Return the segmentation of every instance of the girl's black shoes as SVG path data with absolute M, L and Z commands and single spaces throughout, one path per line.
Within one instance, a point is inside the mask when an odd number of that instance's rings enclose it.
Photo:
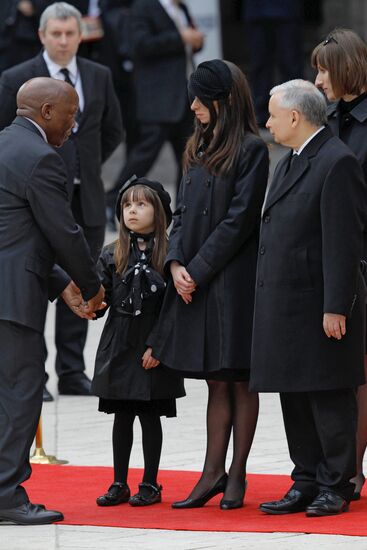
M 161 502 L 161 495 L 162 485 L 156 486 L 149 483 L 143 482 L 139 484 L 139 492 L 132 496 L 128 501 L 130 505 L 135 507 L 140 506 L 146 506 Z
M 178 509 L 191 508 L 196 508 L 204 506 L 209 500 L 220 493 L 224 493 L 228 477 L 225 473 L 215 484 L 214 486 L 205 492 L 199 497 L 195 499 L 190 498 L 172 503 L 172 508 Z
M 247 486 L 247 480 L 243 480 L 243 491 L 242 498 L 241 498 L 234 500 L 225 500 L 223 497 L 220 503 L 220 508 L 223 510 L 228 510 L 235 509 L 243 507 L 243 502 Z
M 103 495 L 97 498 L 96 502 L 98 506 L 114 506 L 119 504 L 128 502 L 130 497 L 130 489 L 126 483 L 114 482 L 109 488 L 107 492 Z

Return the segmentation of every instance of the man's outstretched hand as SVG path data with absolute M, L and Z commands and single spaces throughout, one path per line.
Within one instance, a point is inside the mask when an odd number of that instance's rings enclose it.
M 102 284 L 98 293 L 92 299 L 87 302 L 84 301 L 80 290 L 72 280 L 60 295 L 73 313 L 82 318 L 91 320 L 96 317 L 95 311 L 106 307 L 106 305 L 103 301 L 104 295 L 104 290 Z
M 92 298 L 85 303 L 85 301 L 83 307 L 85 312 L 89 314 L 94 314 L 95 311 L 103 309 L 106 307 L 106 303 L 103 301 L 105 293 L 104 287 L 101 285 L 99 290 L 97 294 Z

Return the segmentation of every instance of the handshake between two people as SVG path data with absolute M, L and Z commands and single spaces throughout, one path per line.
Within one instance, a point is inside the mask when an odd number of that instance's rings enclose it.
M 105 293 L 103 286 L 101 285 L 97 294 L 87 301 L 84 300 L 80 290 L 74 282 L 70 281 L 69 283 L 61 294 L 61 296 L 73 313 L 82 318 L 90 320 L 96 318 L 96 311 L 104 309 L 108 305 L 103 301 Z

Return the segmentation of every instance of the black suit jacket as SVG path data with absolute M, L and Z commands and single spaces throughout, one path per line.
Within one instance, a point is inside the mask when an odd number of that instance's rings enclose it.
M 53 269 L 56 257 L 60 265 L 70 276 L 82 291 L 83 297 L 87 300 L 96 294 L 99 288 L 99 279 L 81 228 L 76 224 L 71 212 L 66 186 L 66 171 L 64 163 L 52 147 L 45 142 L 37 128 L 29 121 L 22 117 L 17 117 L 11 125 L 0 133 L 0 319 L 16 322 L 41 332 L 43 331 L 48 297 L 54 298 L 66 286 L 68 279 L 65 274 Z
M 131 11 L 137 105 L 137 118 L 143 123 L 174 123 L 180 121 L 184 115 L 188 104 L 186 70 L 186 60 L 185 47 L 175 23 L 169 16 L 158 0 L 135 0 Z M 193 24 L 185 5 L 184 10 L 192 26 Z
M 80 160 L 81 190 L 81 202 L 84 220 L 87 226 L 99 226 L 105 223 L 104 189 L 101 177 L 101 165 L 111 154 L 120 142 L 122 135 L 122 126 L 119 105 L 113 86 L 110 72 L 108 68 L 83 58 L 78 57 L 77 62 L 83 89 L 85 103 L 81 117 L 78 132 L 72 136 L 78 151 Z M 0 130 L 9 125 L 16 115 L 16 95 L 19 88 L 24 82 L 32 78 L 42 76 L 50 76 L 42 54 L 39 55 L 2 73 L 0 80 Z M 57 150 L 65 161 L 68 172 L 69 191 L 72 192 L 75 172 L 75 149 L 70 140 Z
M 290 392 L 330 390 L 355 387 L 364 382 L 364 340 L 365 288 L 359 268 L 367 207 L 366 186 L 359 163 L 348 147 L 333 135 L 328 127 L 313 138 L 287 173 L 290 153 L 280 161 L 276 169 L 263 210 L 258 259 L 253 338 L 251 382 L 253 390 Z M 323 328 L 323 313 L 335 313 L 347 316 L 347 334 L 341 341 L 326 337 Z

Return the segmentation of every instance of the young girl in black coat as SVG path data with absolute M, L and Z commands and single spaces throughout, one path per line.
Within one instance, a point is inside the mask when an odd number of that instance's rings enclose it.
M 97 351 L 94 375 L 91 392 L 100 397 L 99 411 L 115 414 L 113 429 L 114 481 L 105 494 L 97 498 L 98 506 L 111 506 L 126 502 L 133 506 L 144 506 L 160 502 L 162 487 L 158 485 L 157 479 L 162 443 L 162 430 L 160 416 L 176 417 L 175 398 L 185 395 L 182 380 L 171 371 L 166 371 L 152 355 L 151 348 L 146 345 L 146 340 L 153 328 L 158 315 L 165 286 L 163 267 L 167 245 L 166 229 L 171 220 L 170 197 L 160 183 L 133 176 L 120 190 L 115 212 L 120 222 L 119 239 L 103 249 L 99 262 L 102 283 L 105 289 L 105 301 L 110 309 Z M 131 497 L 127 481 L 129 459 L 133 441 L 133 425 L 136 415 L 141 423 L 144 459 L 144 475 L 137 494 Z

